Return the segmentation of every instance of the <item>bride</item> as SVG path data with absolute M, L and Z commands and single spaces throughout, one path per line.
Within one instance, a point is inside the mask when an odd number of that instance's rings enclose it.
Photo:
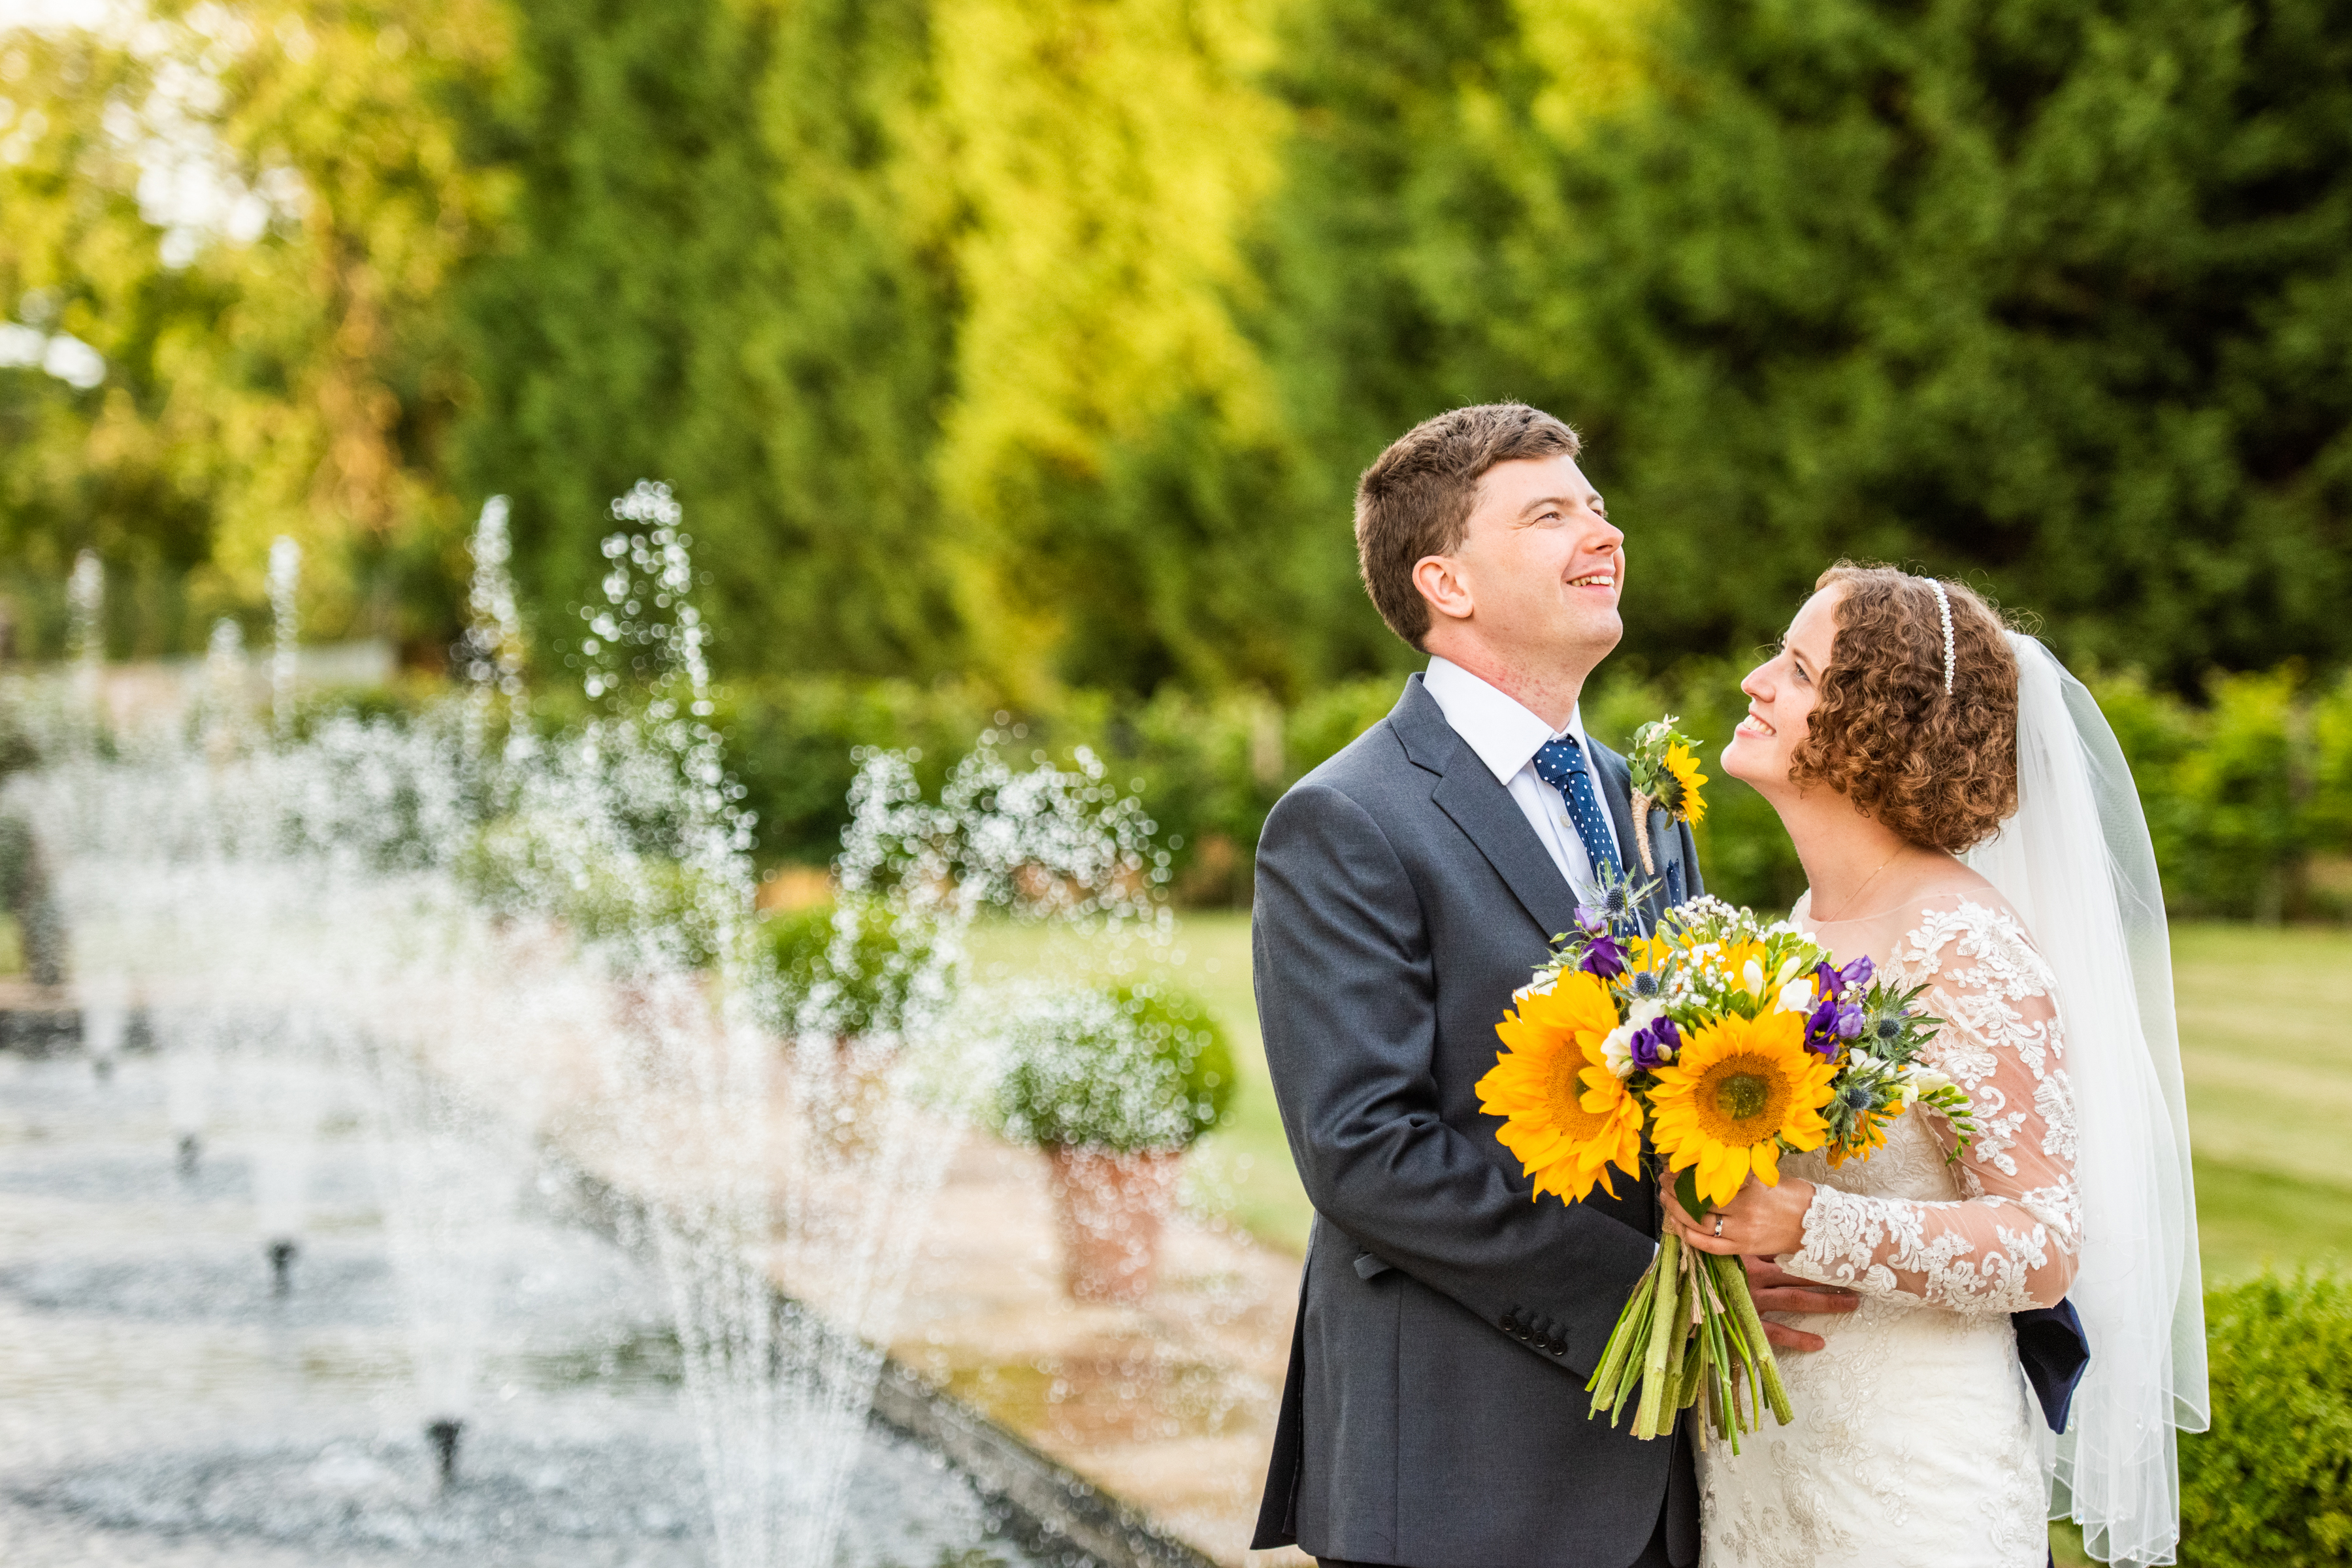
M 2049 1517 L 2076 1518 L 2094 1557 L 2135 1564 L 2172 1563 L 2179 1528 L 2174 1431 L 2205 1426 L 2206 1380 L 2194 1215 L 2166 939 L 2152 855 L 2127 769 L 2094 701 L 2038 641 L 2012 632 L 1966 586 L 1843 563 L 1824 574 L 1773 658 L 1741 683 L 1751 702 L 1722 763 L 1771 800 L 1795 842 L 1810 884 L 1791 920 L 1848 965 L 1866 961 L 1944 1021 L 1926 1059 L 1972 1096 L 1974 1133 L 1966 1144 L 1932 1111 L 1899 1118 L 1874 1155 L 1831 1172 L 1820 1153 L 1784 1157 L 1778 1186 L 1750 1183 L 1728 1206 L 1696 1223 L 1665 1194 L 1668 1221 L 1690 1247 L 1746 1257 L 1757 1285 L 1814 1282 L 1852 1293 L 1851 1312 L 1789 1318 L 1827 1348 L 1783 1360 L 1795 1421 L 1709 1450 L 1700 1461 L 1706 1568 L 2040 1568 Z M 2052 1435 L 2021 1375 L 2011 1316 L 2066 1300 L 2079 1312 L 2092 1354 L 2063 1434 Z

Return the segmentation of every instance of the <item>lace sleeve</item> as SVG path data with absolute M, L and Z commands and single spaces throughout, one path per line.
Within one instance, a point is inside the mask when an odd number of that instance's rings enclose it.
M 2074 1108 L 2050 972 L 2022 928 L 2009 913 L 1969 901 L 1939 900 L 1897 946 L 1890 976 L 1930 986 L 1922 1001 L 1947 1023 L 1925 1054 L 1929 1064 L 1952 1078 L 1973 1100 L 1976 1134 L 1955 1170 L 1964 1198 L 1952 1202 L 1913 1202 L 1847 1193 L 1820 1183 L 1804 1223 L 1802 1250 L 1781 1260 L 1789 1272 L 1875 1297 L 1909 1296 L 1958 1312 L 1989 1316 L 2053 1305 L 2064 1296 L 2075 1270 L 2080 1242 Z M 1929 1125 L 1948 1154 L 1958 1141 L 1948 1122 L 1928 1111 Z

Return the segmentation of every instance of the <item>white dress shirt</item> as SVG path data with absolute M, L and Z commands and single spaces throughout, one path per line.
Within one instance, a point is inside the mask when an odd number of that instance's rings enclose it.
M 1570 816 L 1561 793 L 1538 776 L 1531 763 L 1536 752 L 1551 740 L 1571 738 L 1584 758 L 1605 818 L 1610 817 L 1589 742 L 1580 724 L 1580 708 L 1572 712 L 1567 727 L 1558 732 L 1516 700 L 1443 657 L 1433 657 L 1424 676 L 1424 686 L 1447 721 L 1508 792 L 1580 902 L 1598 902 L 1600 888 L 1589 851 Z M 1612 820 L 1604 820 L 1612 850 L 1623 861 Z

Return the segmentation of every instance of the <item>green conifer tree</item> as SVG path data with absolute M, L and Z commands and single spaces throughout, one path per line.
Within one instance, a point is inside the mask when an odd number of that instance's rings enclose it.
M 925 11 L 917 4 L 766 5 L 690 0 L 654 8 L 575 3 L 530 7 L 520 35 L 517 89 L 505 118 L 522 191 L 512 249 L 472 286 L 469 304 L 484 397 L 471 423 L 465 473 L 476 489 L 514 497 L 520 556 L 557 645 L 573 637 L 561 607 L 587 602 L 609 500 L 641 477 L 669 480 L 687 509 L 726 668 L 929 673 L 953 664 L 960 643 L 937 563 L 937 508 L 930 481 L 950 323 L 937 229 L 944 205 L 908 156 L 926 88 Z
M 1662 16 L 1657 87 L 1572 137 L 1549 136 L 1549 189 L 1493 215 L 1450 201 L 1426 243 L 1441 254 L 1486 259 L 1490 364 L 1589 430 L 1592 468 L 1633 535 L 1632 646 L 1655 654 L 1769 638 L 1829 560 L 1854 553 L 1969 574 L 2042 618 L 2065 655 L 2147 663 L 2179 681 L 2208 664 L 2261 666 L 2293 652 L 2336 661 L 2352 653 L 2352 13 L 2321 0 L 1687 0 Z

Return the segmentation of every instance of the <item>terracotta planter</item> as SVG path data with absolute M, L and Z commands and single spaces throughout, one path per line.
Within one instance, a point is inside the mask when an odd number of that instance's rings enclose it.
M 1085 1148 L 1050 1149 L 1050 1184 L 1063 1253 L 1066 1289 L 1078 1300 L 1132 1303 L 1147 1297 L 1155 1280 L 1163 1226 L 1172 1202 L 1181 1152 L 1166 1150 L 1128 1154 Z

